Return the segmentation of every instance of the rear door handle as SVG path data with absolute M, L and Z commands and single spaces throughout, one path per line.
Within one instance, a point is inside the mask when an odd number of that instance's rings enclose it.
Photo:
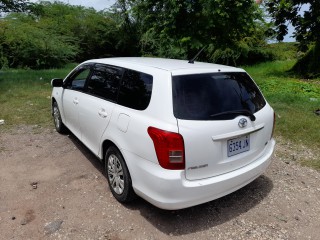
M 73 101 L 73 103 L 77 105 L 79 102 L 77 98 L 76 97 Z
M 105 110 L 106 109 L 100 109 L 98 112 L 99 116 L 103 118 L 105 118 L 109 115 L 108 114 Z

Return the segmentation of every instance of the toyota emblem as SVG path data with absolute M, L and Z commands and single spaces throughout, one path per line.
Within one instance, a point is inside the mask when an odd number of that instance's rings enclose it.
M 247 120 L 245 118 L 241 118 L 239 121 L 238 126 L 241 128 L 243 128 L 247 126 Z

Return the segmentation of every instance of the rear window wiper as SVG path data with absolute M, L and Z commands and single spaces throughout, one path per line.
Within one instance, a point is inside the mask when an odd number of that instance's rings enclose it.
M 251 121 L 255 121 L 256 119 L 256 118 L 252 112 L 248 110 L 242 109 L 244 110 L 239 110 L 227 111 L 214 114 L 210 115 L 210 117 L 213 117 L 225 115 L 232 115 L 234 114 L 247 116 L 249 117 Z

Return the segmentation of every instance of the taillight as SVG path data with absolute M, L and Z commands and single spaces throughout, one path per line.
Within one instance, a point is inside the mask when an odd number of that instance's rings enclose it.
M 153 141 L 156 153 L 160 166 L 166 169 L 175 170 L 180 170 L 185 169 L 184 147 L 184 143 L 183 138 L 180 134 L 166 131 L 152 127 L 148 127 L 148 133 Z
M 273 126 L 272 130 L 271 139 L 272 139 L 274 133 L 276 121 L 276 115 L 274 111 L 273 118 Z

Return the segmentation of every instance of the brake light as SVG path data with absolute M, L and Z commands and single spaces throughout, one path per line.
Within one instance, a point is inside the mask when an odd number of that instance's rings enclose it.
M 275 128 L 276 120 L 276 115 L 274 111 L 273 118 L 273 126 L 272 130 L 271 139 L 273 138 Z
M 166 169 L 173 170 L 181 170 L 185 169 L 184 147 L 184 143 L 183 138 L 180 134 L 166 131 L 152 127 L 148 127 L 148 133 L 153 141 L 156 153 L 160 166 Z

